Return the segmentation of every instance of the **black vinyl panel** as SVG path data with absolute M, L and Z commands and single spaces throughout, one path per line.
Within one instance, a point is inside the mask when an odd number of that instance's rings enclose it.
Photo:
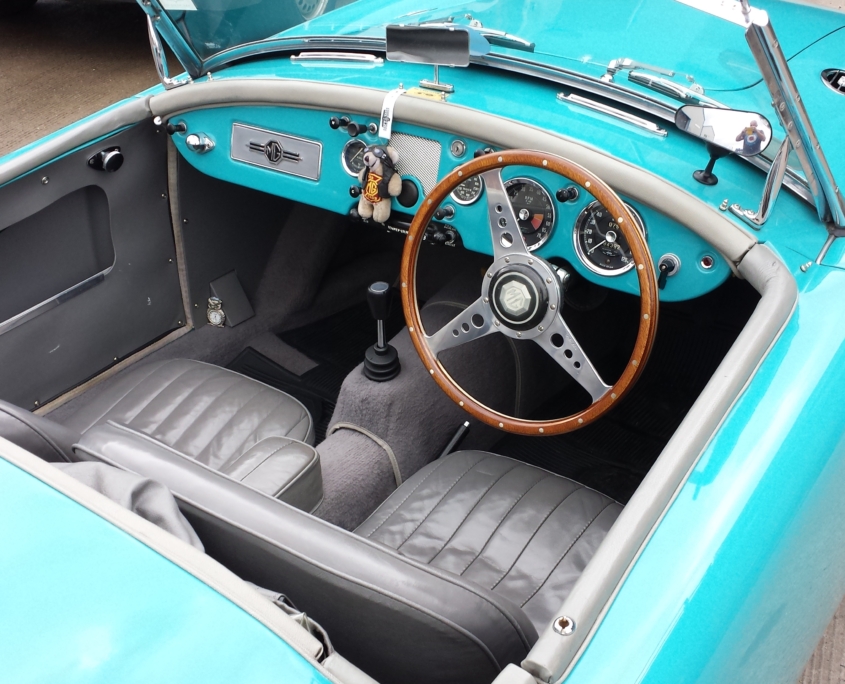
M 0 231 L 0 321 L 4 321 L 56 295 L 109 268 L 114 263 L 114 251 L 109 224 L 109 207 L 105 192 L 99 187 L 92 185 L 74 191 L 33 215 Z
M 21 264 L 34 264 L 35 274 L 19 269 L 16 282 L 0 279 L 0 310 L 7 312 L 21 307 L 24 301 L 43 300 L 43 292 L 53 293 L 67 281 L 77 279 L 113 260 L 114 265 L 102 281 L 40 315 L 0 334 L 0 398 L 30 409 L 65 392 L 179 326 L 184 314 L 180 291 L 167 193 L 166 136 L 148 120 L 58 159 L 0 188 L 0 241 L 6 229 L 23 235 L 18 250 Z M 118 145 L 125 156 L 124 165 L 115 173 L 93 170 L 86 161 L 97 151 Z M 108 220 L 108 232 L 102 229 L 103 220 Z
M 261 278 L 279 234 L 293 205 L 290 201 L 245 187 L 229 183 L 204 175 L 180 157 L 178 165 L 180 221 L 182 228 L 191 302 L 201 314 L 194 316 L 194 326 L 204 326 L 207 299 L 211 294 L 209 283 L 234 270 L 248 298 L 253 301 Z

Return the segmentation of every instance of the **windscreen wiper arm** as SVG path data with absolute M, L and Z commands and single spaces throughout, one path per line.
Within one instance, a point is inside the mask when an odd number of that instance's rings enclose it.
M 628 75 L 629 81 L 676 99 L 687 104 L 691 104 L 723 108 L 722 104 L 715 100 L 682 85 L 668 79 L 649 75 L 640 71 L 631 71 Z
M 469 24 L 458 24 L 454 22 L 454 17 L 445 17 L 447 18 L 423 22 L 420 26 L 459 26 L 466 29 L 477 38 L 483 38 L 487 44 L 530 52 L 534 52 L 536 44 L 519 37 L 497 29 L 483 27 L 480 21 L 470 18 Z M 487 51 L 480 51 L 473 48 L 477 41 L 471 41 L 471 50 L 472 56 L 483 56 Z

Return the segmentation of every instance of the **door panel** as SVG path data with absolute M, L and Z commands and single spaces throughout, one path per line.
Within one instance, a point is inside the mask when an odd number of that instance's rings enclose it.
M 0 188 L 0 398 L 27 408 L 36 408 L 181 325 L 184 317 L 167 195 L 166 137 L 148 120 L 54 161 Z M 88 165 L 88 159 L 101 149 L 118 146 L 126 159 L 118 172 L 97 171 Z

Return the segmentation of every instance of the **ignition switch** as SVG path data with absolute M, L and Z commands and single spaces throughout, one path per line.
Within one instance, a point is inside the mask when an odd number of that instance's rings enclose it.
M 680 259 L 675 255 L 670 253 L 662 256 L 658 263 L 658 269 L 659 273 L 658 282 L 658 288 L 662 290 L 665 288 L 668 277 L 676 275 L 680 269 Z

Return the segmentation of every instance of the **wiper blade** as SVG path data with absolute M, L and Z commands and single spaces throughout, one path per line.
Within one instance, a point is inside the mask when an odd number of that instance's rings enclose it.
M 673 81 L 660 77 L 653 76 L 639 71 L 630 71 L 627 79 L 632 82 L 678 100 L 687 104 L 691 104 L 723 108 L 724 105 L 713 99 Z
M 496 29 L 480 28 L 478 30 L 481 34 L 492 45 L 516 49 L 530 52 L 534 52 L 535 44 L 519 37 Z
M 476 56 L 482 56 L 489 51 L 489 46 L 493 45 L 530 52 L 534 52 L 536 44 L 520 37 L 497 29 L 485 28 L 480 21 L 470 18 L 469 24 L 458 24 L 454 22 L 454 17 L 450 17 L 422 22 L 420 26 L 460 27 L 468 30 L 473 38 L 483 38 L 488 45 L 488 49 L 482 50 L 477 49 L 478 41 L 471 39 L 471 55 Z
M 620 71 L 637 69 L 649 71 L 667 76 L 675 76 L 675 71 L 656 66 L 654 66 L 628 58 L 619 58 L 610 61 L 607 67 L 607 71 L 600 79 L 605 82 L 613 82 L 614 75 Z

